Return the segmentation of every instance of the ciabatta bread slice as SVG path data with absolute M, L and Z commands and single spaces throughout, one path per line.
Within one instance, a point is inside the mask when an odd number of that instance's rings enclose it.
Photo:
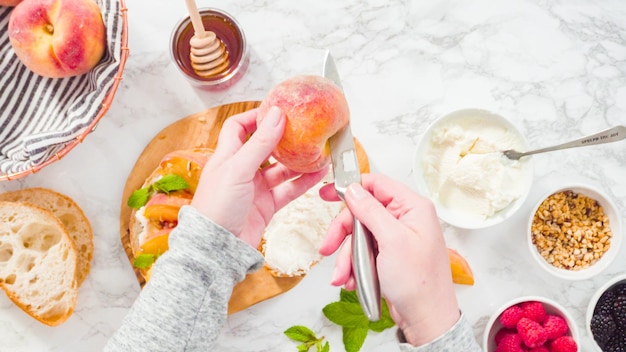
M 169 174 L 174 174 L 181 177 L 186 180 L 190 187 L 180 192 L 193 196 L 203 168 L 215 150 L 208 148 L 194 148 L 188 149 L 175 150 L 164 155 L 158 165 L 145 180 L 141 187 L 142 188 L 148 187 L 163 177 Z M 176 226 L 177 221 L 167 224 L 163 223 L 162 219 L 148 218 L 144 215 L 145 205 L 139 208 L 131 210 L 129 222 L 129 243 L 134 259 L 144 253 L 143 245 L 150 239 L 167 228 L 172 228 Z M 136 268 L 139 274 L 144 278 L 146 282 L 151 278 L 152 265 L 141 269 Z M 177 192 L 169 192 L 168 197 L 176 197 L 180 196 Z M 151 199 L 156 195 L 152 193 L 149 198 Z
M 32 204 L 50 211 L 60 220 L 66 228 L 78 251 L 78 268 L 77 275 L 78 285 L 80 286 L 89 274 L 94 251 L 92 226 L 82 210 L 74 200 L 64 195 L 52 190 L 44 188 L 29 188 L 0 194 L 0 201 L 24 202 Z
M 75 247 L 63 224 L 52 212 L 29 204 L 3 201 L 0 204 L 0 285 L 12 301 L 27 313 L 44 324 L 55 326 L 67 320 L 73 312 L 76 304 L 78 287 L 76 274 L 77 266 L 77 255 Z

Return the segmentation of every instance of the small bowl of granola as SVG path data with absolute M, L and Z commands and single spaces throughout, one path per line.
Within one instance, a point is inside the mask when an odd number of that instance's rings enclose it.
M 622 240 L 622 230 L 621 217 L 615 204 L 609 196 L 599 188 L 588 184 L 576 183 L 553 189 L 540 198 L 531 212 L 528 227 L 528 246 L 532 256 L 541 267 L 551 274 L 561 279 L 574 280 L 588 279 L 598 274 L 608 267 L 617 256 Z

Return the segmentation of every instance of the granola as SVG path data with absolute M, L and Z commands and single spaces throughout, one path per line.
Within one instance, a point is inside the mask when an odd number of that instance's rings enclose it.
M 546 198 L 540 205 L 534 215 L 531 230 L 532 240 L 541 256 L 549 263 L 556 267 L 574 271 L 587 268 L 597 262 L 608 250 L 611 244 L 612 233 L 609 224 L 609 220 L 601 205 L 595 200 L 582 194 L 569 190 L 555 193 Z

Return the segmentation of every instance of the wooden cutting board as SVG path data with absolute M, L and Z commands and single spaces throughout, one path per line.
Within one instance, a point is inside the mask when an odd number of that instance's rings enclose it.
M 122 244 L 132 266 L 133 257 L 130 245 L 129 226 L 129 219 L 131 212 L 131 208 L 127 206 L 126 202 L 131 193 L 141 187 L 146 179 L 158 165 L 161 159 L 166 153 L 177 150 L 205 147 L 210 148 L 216 148 L 219 132 L 225 120 L 231 116 L 255 108 L 261 103 L 257 101 L 247 101 L 228 104 L 215 107 L 183 118 L 173 123 L 162 130 L 150 141 L 138 158 L 128 177 L 123 191 L 120 215 L 120 235 Z M 257 303 L 285 292 L 292 288 L 301 281 L 303 277 L 285 278 L 276 278 L 263 268 L 255 273 L 250 274 L 241 282 L 234 287 L 228 308 L 228 315 L 240 311 Z M 138 269 L 133 267 L 141 288 L 145 285 L 145 280 Z

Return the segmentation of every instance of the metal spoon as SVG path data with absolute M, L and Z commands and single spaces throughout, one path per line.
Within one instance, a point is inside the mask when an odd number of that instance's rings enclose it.
M 616 126 L 578 139 L 573 141 L 549 147 L 534 150 L 526 152 L 520 152 L 513 150 L 506 150 L 502 152 L 506 157 L 512 160 L 518 160 L 522 157 L 534 154 L 552 151 L 585 146 L 609 143 L 625 139 L 626 137 L 626 126 Z

